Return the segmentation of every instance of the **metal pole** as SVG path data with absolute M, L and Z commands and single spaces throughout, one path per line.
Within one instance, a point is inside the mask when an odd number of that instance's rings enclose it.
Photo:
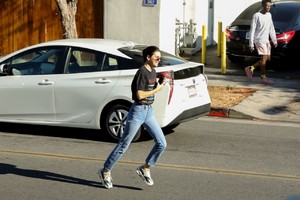
M 222 32 L 222 40 L 221 45 L 222 43 L 221 59 L 221 70 L 222 74 L 226 74 L 226 32 Z
M 183 39 L 183 47 L 186 47 L 185 34 L 186 36 L 186 30 L 185 15 L 185 10 L 186 2 L 187 1 L 183 0 L 183 19 L 182 23 L 183 27 L 183 35 L 182 33 Z
M 207 35 L 207 28 L 204 24 L 202 27 L 202 63 L 205 64 L 206 64 L 206 51 Z
M 221 47 L 222 39 L 221 41 L 222 35 L 222 22 L 218 22 L 218 37 L 217 52 L 217 56 L 220 57 L 221 55 Z

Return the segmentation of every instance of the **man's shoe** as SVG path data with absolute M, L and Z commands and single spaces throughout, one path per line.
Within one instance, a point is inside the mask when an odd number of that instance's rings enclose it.
M 98 173 L 103 186 L 108 189 L 114 188 L 113 187 L 111 174 L 109 173 L 104 173 L 104 169 L 99 169 Z
M 251 71 L 250 66 L 246 67 L 245 66 L 245 71 L 247 76 L 249 80 L 252 80 L 253 76 L 253 72 Z
M 267 78 L 263 78 L 262 80 L 261 78 L 261 83 L 263 84 L 270 85 L 268 84 L 273 84 L 274 83 L 271 79 Z
M 154 183 L 152 179 L 150 174 L 150 170 L 146 170 L 141 166 L 137 168 L 136 172 L 143 180 L 147 185 L 152 186 Z

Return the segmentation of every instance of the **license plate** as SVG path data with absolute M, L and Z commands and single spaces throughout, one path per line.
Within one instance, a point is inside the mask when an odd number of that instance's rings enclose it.
M 189 98 L 196 97 L 197 96 L 197 92 L 196 87 L 195 85 L 192 85 L 187 87 L 188 91 Z
M 250 33 L 248 32 L 246 32 L 246 38 L 245 36 L 246 39 L 250 39 Z

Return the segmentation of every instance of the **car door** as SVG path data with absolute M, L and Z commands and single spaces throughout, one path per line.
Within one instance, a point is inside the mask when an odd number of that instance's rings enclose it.
M 54 121 L 54 113 L 53 92 L 56 76 L 45 75 L 47 76 L 12 76 L 0 77 L 0 93 L 2 94 L 0 100 L 0 119 L 5 119 L 15 121 L 25 121 Z
M 111 57 L 103 53 L 84 49 L 74 48 L 69 52 L 69 62 L 66 67 L 65 74 L 59 75 L 55 87 L 55 98 L 56 120 L 61 123 L 89 123 L 97 117 L 99 109 L 104 106 L 110 93 L 113 89 L 119 77 L 119 72 L 117 64 L 117 59 Z
M 38 49 L 30 50 L 7 60 L 2 63 L 7 69 L 7 74 L 3 74 L 0 78 L 0 90 L 1 94 L 0 103 L 0 121 L 6 121 L 32 122 L 37 121 L 54 121 L 55 117 L 54 102 L 54 87 L 57 76 L 55 73 L 55 65 L 53 55 L 54 53 L 51 48 L 42 49 Z M 53 60 L 47 59 L 52 56 Z

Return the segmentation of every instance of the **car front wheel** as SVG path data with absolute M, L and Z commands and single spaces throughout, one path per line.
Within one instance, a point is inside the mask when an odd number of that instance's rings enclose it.
M 127 119 L 128 114 L 130 107 L 126 105 L 116 104 L 118 105 L 115 105 L 111 106 L 107 113 L 105 117 L 105 120 L 102 121 L 104 122 L 101 126 L 105 128 L 105 132 L 114 139 L 118 141 L 119 141 L 122 136 L 123 136 Z M 133 141 L 137 141 L 141 136 L 141 132 L 142 128 L 140 128 L 133 139 Z

